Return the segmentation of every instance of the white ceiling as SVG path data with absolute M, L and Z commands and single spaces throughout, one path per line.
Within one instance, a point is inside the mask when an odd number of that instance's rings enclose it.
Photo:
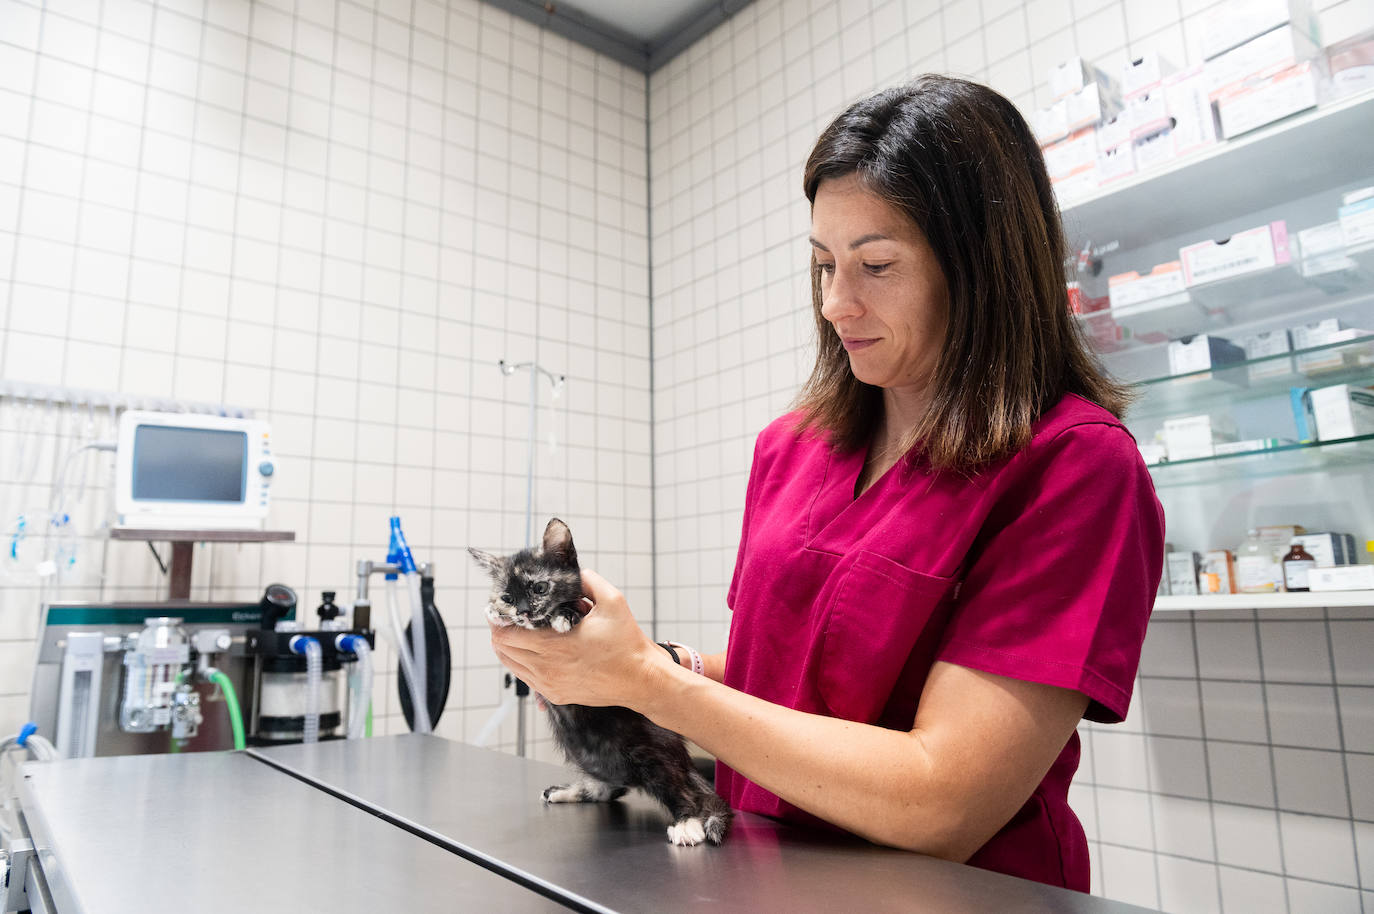
M 569 2 L 557 1 L 555 7 L 569 7 L 621 30 L 648 44 L 658 44 L 667 34 L 670 29 L 698 16 L 709 7 L 716 5 L 715 0 L 573 0 Z
M 493 5 L 647 73 L 651 73 L 714 28 L 748 5 L 752 0 L 565 0 L 485 0 Z

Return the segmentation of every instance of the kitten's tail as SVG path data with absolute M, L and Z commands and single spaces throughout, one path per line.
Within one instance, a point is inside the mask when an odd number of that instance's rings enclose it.
M 712 791 L 704 803 L 701 815 L 706 839 L 713 845 L 720 845 L 724 840 L 730 828 L 734 814 L 727 803 Z

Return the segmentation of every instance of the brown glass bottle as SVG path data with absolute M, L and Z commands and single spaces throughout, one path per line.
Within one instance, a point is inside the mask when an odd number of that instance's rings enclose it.
M 1314 557 L 1305 550 L 1300 542 L 1294 542 L 1286 555 L 1282 558 L 1282 566 L 1286 591 L 1292 592 L 1304 592 L 1309 591 L 1309 574 L 1316 564 Z

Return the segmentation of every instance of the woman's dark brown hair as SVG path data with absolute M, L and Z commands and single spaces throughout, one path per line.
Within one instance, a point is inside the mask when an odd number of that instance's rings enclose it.
M 1065 265 L 1067 248 L 1053 191 L 1039 148 L 1023 117 L 1008 100 L 985 86 L 953 78 L 929 75 L 854 103 L 824 130 L 807 161 L 804 179 L 805 195 L 813 203 L 822 181 L 856 175 L 863 187 L 907 215 L 927 238 L 943 270 L 950 298 L 946 341 L 932 374 L 930 407 L 903 447 L 918 446 L 933 468 L 968 472 L 1013 453 L 1030 441 L 1032 424 L 1065 393 L 1077 393 L 1120 416 L 1129 400 L 1128 389 L 1107 377 L 1091 354 L 1067 302 Z M 812 299 L 818 335 L 817 361 L 796 405 L 804 412 L 803 426 L 825 429 L 839 448 L 867 446 L 881 410 L 881 390 L 855 379 L 838 335 L 821 315 L 820 275 L 812 258 Z

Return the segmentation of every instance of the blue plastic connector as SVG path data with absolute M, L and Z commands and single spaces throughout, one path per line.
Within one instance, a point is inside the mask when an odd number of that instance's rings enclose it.
M 303 655 L 307 653 L 307 645 L 310 643 L 318 643 L 315 638 L 302 635 L 294 635 L 289 643 L 289 647 L 292 652 Z
M 417 568 L 411 551 L 401 527 L 399 516 L 391 516 L 390 521 L 390 543 L 388 557 L 388 563 L 400 565 L 401 573 L 408 574 L 416 572 Z M 386 579 L 393 580 L 398 576 L 393 574 L 388 574 Z
M 27 739 L 37 731 L 38 727 L 35 722 L 29 721 L 21 729 L 16 741 L 17 745 L 22 748 L 26 746 Z
M 357 642 L 364 639 L 357 635 L 344 633 L 338 636 L 335 642 L 337 649 L 350 653 L 355 653 L 355 646 Z

